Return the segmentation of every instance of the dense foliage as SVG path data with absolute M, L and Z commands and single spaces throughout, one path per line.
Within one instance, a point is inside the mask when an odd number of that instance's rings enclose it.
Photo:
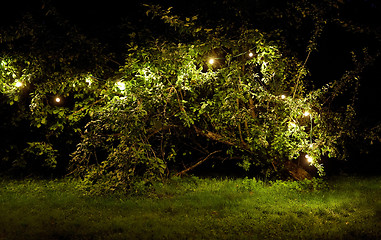
M 22 154 L 18 154 L 14 144 L 10 143 L 2 163 L 6 165 L 36 167 L 50 170 L 60 163 L 69 168 L 70 173 L 83 178 L 84 182 L 98 191 L 135 190 L 151 181 L 173 174 L 183 174 L 206 161 L 233 161 L 246 170 L 253 169 L 264 176 L 283 177 L 289 174 L 297 179 L 308 177 L 307 173 L 302 174 L 295 160 L 300 159 L 307 160 L 323 175 L 321 160 L 325 157 L 346 158 L 345 143 L 355 137 L 354 118 L 359 75 L 372 59 L 367 52 L 353 53 L 353 67 L 340 78 L 331 82 L 317 85 L 310 81 L 306 64 L 328 20 L 316 5 L 306 6 L 302 4 L 294 6 L 293 17 L 308 16 L 313 27 L 308 33 L 310 37 L 306 44 L 307 58 L 302 60 L 284 41 L 285 35 L 281 30 L 266 32 L 246 23 L 203 24 L 197 16 L 182 17 L 171 13 L 171 8 L 165 9 L 158 6 L 148 6 L 147 14 L 163 22 L 157 26 L 167 34 L 144 30 L 130 32 L 125 61 L 116 73 L 109 67 L 112 55 L 106 53 L 99 43 L 82 35 L 54 15 L 50 16 L 54 25 L 35 23 L 33 19 L 27 19 L 30 24 L 4 30 L 1 39 L 1 51 L 0 86 L 1 96 L 15 113 L 9 119 L 15 125 L 30 124 L 27 145 L 20 146 Z M 70 163 L 64 161 L 71 152 Z M 37 159 L 38 163 L 29 163 L 30 159 Z

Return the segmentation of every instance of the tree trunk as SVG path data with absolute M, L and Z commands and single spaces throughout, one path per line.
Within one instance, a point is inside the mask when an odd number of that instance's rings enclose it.
M 306 171 L 302 168 L 300 167 L 296 164 L 291 161 L 287 161 L 284 166 L 285 166 L 285 168 L 289 173 L 295 180 L 312 179 L 312 176 Z

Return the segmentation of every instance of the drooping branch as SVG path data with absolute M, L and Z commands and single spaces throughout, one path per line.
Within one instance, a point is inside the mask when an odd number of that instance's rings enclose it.
M 81 109 L 77 110 L 73 113 L 70 115 L 73 116 L 87 109 L 89 109 L 100 102 L 106 99 L 105 98 L 105 97 L 102 98 L 97 100 L 90 104 L 89 106 L 83 107 Z
M 194 127 L 196 133 L 214 141 L 222 143 L 226 145 L 237 147 L 238 147 L 243 150 L 245 150 L 249 152 L 251 152 L 249 148 L 246 144 L 239 141 L 240 142 L 233 142 L 229 139 L 228 138 L 216 133 L 206 130 L 202 130 L 195 126 Z
M 197 134 L 204 136 L 212 140 L 228 145 L 233 146 L 235 146 L 238 145 L 228 140 L 227 139 L 227 138 L 220 135 L 216 133 L 211 132 L 207 130 L 204 131 L 195 126 L 194 127 L 194 128 Z
M 187 168 L 180 172 L 176 174 L 176 176 L 180 176 L 193 169 L 201 164 L 207 160 L 213 155 L 217 153 L 221 152 L 221 150 L 216 150 L 218 151 L 215 151 L 211 153 L 203 159 L 199 161 L 195 164 L 190 167 Z
M 156 134 L 160 132 L 165 131 L 172 128 L 176 128 L 179 126 L 175 125 L 165 125 L 161 127 L 156 129 L 153 129 L 147 137 L 149 139 Z

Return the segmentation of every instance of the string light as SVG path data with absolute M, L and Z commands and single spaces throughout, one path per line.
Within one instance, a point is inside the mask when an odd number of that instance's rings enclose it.
M 23 85 L 22 82 L 18 81 L 16 81 L 15 86 L 17 87 L 21 87 Z
M 91 78 L 89 77 L 88 76 L 85 80 L 86 84 L 87 82 L 89 86 L 90 86 L 92 82 L 91 83 Z
M 310 115 L 310 112 L 308 111 L 306 111 L 302 114 L 306 117 Z
M 249 54 L 247 55 L 251 58 L 254 57 L 254 53 L 251 51 L 255 48 L 252 48 L 246 51 L 236 55 L 231 58 L 235 58 L 245 54 Z M 225 59 L 223 58 L 209 58 L 208 61 L 208 63 L 212 65 L 213 64 L 214 64 L 216 59 Z
M 55 102 L 60 103 L 61 102 L 61 98 L 60 97 L 56 97 L 55 100 Z
M 282 98 L 280 99 L 285 99 L 287 97 L 284 95 L 279 96 Z
M 293 128 L 295 128 L 297 125 L 293 122 L 289 122 L 289 126 Z
M 306 160 L 310 163 L 314 162 L 313 161 L 313 158 L 308 155 L 305 155 Z
M 117 82 L 116 84 L 120 91 L 121 89 L 121 91 L 125 90 L 125 83 L 121 82 Z

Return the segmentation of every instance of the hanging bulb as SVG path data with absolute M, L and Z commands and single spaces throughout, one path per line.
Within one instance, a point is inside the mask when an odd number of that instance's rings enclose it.
M 306 160 L 310 163 L 314 162 L 313 161 L 313 158 L 308 155 L 305 155 Z
M 86 84 L 87 82 L 89 86 L 90 86 L 92 82 L 90 77 L 87 77 L 85 80 Z
M 15 86 L 18 87 L 22 87 L 23 84 L 19 81 L 16 81 Z
M 56 97 L 55 100 L 55 102 L 60 103 L 61 102 L 61 98 L 60 97 Z
M 251 58 L 255 55 L 251 52 L 249 52 L 248 56 Z
M 121 91 L 125 90 L 125 83 L 121 82 L 117 82 L 116 84 L 120 91 L 121 89 Z
M 216 63 L 215 62 L 214 58 L 210 58 L 208 61 L 208 63 L 212 65 L 212 64 Z

